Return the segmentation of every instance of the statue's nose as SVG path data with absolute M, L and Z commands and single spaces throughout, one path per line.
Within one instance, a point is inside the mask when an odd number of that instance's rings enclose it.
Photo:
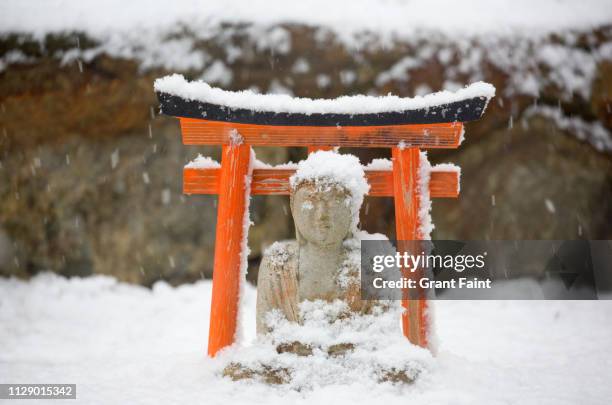
M 316 208 L 316 213 L 315 211 L 316 218 L 320 221 L 327 220 L 329 215 L 329 211 L 328 207 L 324 204 L 318 204 Z

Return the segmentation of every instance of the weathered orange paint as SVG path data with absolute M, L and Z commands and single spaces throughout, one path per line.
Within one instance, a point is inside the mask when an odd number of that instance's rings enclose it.
M 418 242 L 412 242 L 403 243 L 400 241 L 417 241 L 423 238 L 419 230 L 419 189 L 418 178 L 420 154 L 418 148 L 404 148 L 392 147 L 394 196 L 396 227 L 396 237 L 398 241 L 398 251 L 414 251 L 415 245 L 418 249 Z M 406 290 L 401 304 L 405 309 L 402 318 L 402 327 L 404 335 L 408 338 L 411 343 L 424 347 L 428 347 L 428 334 L 427 301 L 423 291 L 413 291 L 409 297 Z M 421 274 L 418 269 L 415 273 L 403 269 L 403 276 L 416 278 Z
M 309 146 L 308 149 L 308 154 L 312 153 L 316 151 L 329 151 L 334 149 L 334 147 L 332 146 Z
M 241 279 L 242 243 L 244 235 L 243 223 L 247 210 L 248 175 L 251 147 L 246 144 L 232 144 L 223 146 L 221 167 L 218 177 L 218 204 L 213 279 L 208 350 L 209 356 L 215 356 L 218 351 L 234 342 L 237 325 L 240 283 Z
M 342 127 L 338 126 L 325 127 L 315 126 L 285 126 L 245 124 L 179 117 L 184 145 L 226 145 L 230 143 L 232 131 L 236 131 L 244 138 L 244 142 L 253 146 L 331 147 L 337 146 L 366 147 L 394 147 L 401 142 L 408 147 L 433 148 L 458 148 L 463 126 L 461 122 L 431 124 L 422 124 Z
M 251 195 L 288 195 L 290 191 L 289 178 L 294 174 L 296 170 L 287 169 L 261 168 L 253 170 L 251 186 Z M 183 172 L 183 193 L 188 194 L 219 194 L 219 177 L 221 169 L 215 168 L 185 168 Z M 459 174 L 454 171 L 432 171 L 429 186 L 431 198 L 456 198 L 459 194 Z M 376 197 L 394 197 L 393 170 L 373 170 L 365 169 L 366 178 L 370 186 L 369 196 Z

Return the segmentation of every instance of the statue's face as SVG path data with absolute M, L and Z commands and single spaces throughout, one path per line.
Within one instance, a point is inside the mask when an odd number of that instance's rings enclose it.
M 302 236 L 311 243 L 322 245 L 330 245 L 344 240 L 349 231 L 351 220 L 351 213 L 348 196 L 344 191 L 333 188 L 328 191 L 317 191 L 313 185 L 307 184 L 298 187 L 294 193 L 292 211 L 296 227 Z

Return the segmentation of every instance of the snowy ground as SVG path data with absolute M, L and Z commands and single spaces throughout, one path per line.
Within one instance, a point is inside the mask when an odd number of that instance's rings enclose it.
M 162 283 L 156 284 L 152 291 L 141 287 L 118 283 L 114 279 L 102 276 L 69 280 L 45 273 L 28 282 L 0 279 L 0 383 L 77 383 L 78 403 L 196 403 L 215 404 L 238 403 L 359 403 L 366 400 L 370 403 L 487 404 L 608 404 L 612 395 L 612 301 L 485 301 L 481 302 L 439 301 L 435 303 L 440 350 L 432 370 L 421 376 L 413 386 L 406 388 L 383 385 L 330 386 L 312 391 L 292 392 L 259 384 L 235 383 L 213 375 L 214 364 L 204 356 L 208 331 L 208 315 L 211 287 L 209 280 L 174 288 Z M 246 330 L 252 337 L 254 330 L 255 289 L 248 288 L 245 302 L 251 314 Z

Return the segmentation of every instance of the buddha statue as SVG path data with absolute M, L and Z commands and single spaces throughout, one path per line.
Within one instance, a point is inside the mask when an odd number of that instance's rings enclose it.
M 315 373 L 322 361 L 338 371 L 333 378 L 349 381 L 363 374 L 375 376 L 382 382 L 411 383 L 419 372 L 421 366 L 413 359 L 415 350 L 401 334 L 398 321 L 401 308 L 399 301 L 361 300 L 361 239 L 387 239 L 380 235 L 370 235 L 358 229 L 359 211 L 369 187 L 362 167 L 356 157 L 329 152 L 316 152 L 300 163 L 295 175 L 291 178 L 290 206 L 295 225 L 296 239 L 275 243 L 265 251 L 258 273 L 256 323 L 258 337 L 252 346 L 228 352 L 223 375 L 235 380 L 256 379 L 269 384 L 291 384 L 301 389 L 303 385 L 327 383 L 326 375 Z M 405 348 L 408 356 L 403 358 Z
M 300 177 L 299 169 L 291 182 L 290 205 L 296 232 L 296 240 L 292 241 L 277 242 L 265 251 L 259 270 L 258 281 L 257 314 L 257 334 L 270 332 L 265 323 L 266 314 L 272 310 L 279 310 L 288 320 L 299 323 L 299 302 L 321 300 L 331 302 L 338 299 L 346 302 L 351 311 L 357 313 L 366 313 L 371 310 L 373 302 L 361 300 L 359 272 L 359 241 L 356 234 L 359 209 L 363 198 L 363 187 L 368 187 L 362 174 L 361 182 L 352 187 L 325 175 L 312 177 Z

